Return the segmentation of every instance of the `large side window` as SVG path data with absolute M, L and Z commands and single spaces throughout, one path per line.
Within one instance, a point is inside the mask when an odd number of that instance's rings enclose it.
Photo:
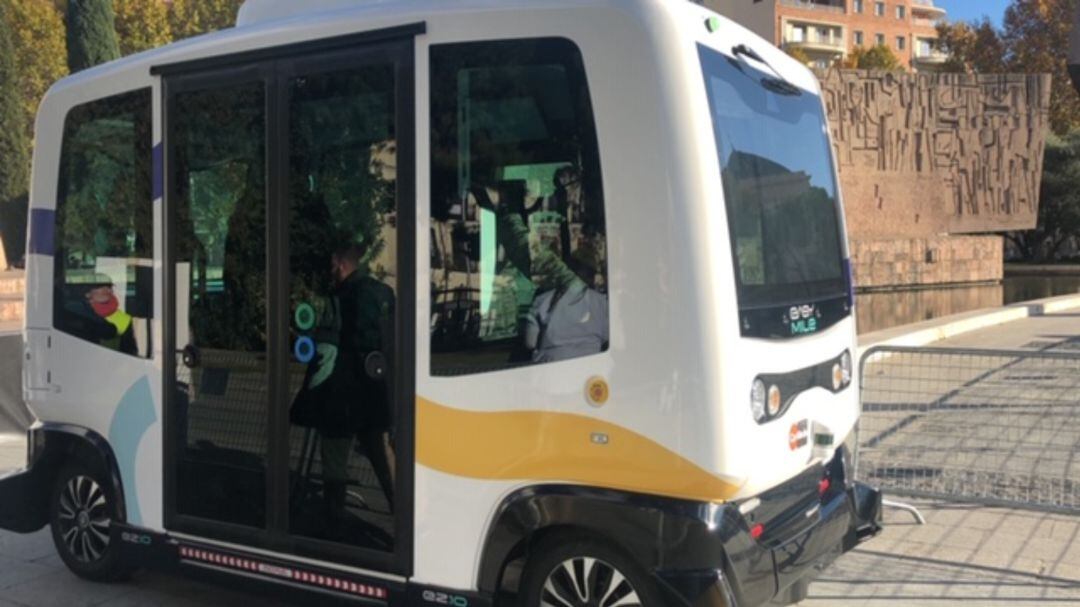
M 603 198 L 597 140 L 583 62 L 577 46 L 561 38 L 438 45 L 431 50 L 432 244 L 431 298 L 432 375 L 461 375 L 582 357 L 606 350 L 608 342 L 607 260 Z
M 152 314 L 152 282 L 153 236 L 151 180 L 151 92 L 146 89 L 90 102 L 72 109 L 66 117 L 61 155 L 56 221 L 54 324 L 57 329 L 106 348 L 136 356 L 148 357 L 151 351 L 149 324 Z

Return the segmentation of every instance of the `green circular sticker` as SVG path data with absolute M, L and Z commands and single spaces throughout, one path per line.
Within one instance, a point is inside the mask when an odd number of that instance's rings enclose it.
M 316 315 L 312 305 L 305 303 L 301 303 L 296 309 L 294 315 L 294 320 L 297 326 L 301 330 L 309 330 L 315 325 Z

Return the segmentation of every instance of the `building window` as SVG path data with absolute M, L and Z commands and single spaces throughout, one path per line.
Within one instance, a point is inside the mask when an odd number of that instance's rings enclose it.
M 884 34 L 879 33 L 875 35 L 875 43 L 878 47 L 886 44 L 886 39 Z
M 861 31 L 854 31 L 854 46 L 862 46 L 864 43 L 864 33 Z
M 106 348 L 134 356 L 150 357 L 149 321 L 152 317 L 153 261 L 153 218 L 151 151 L 151 93 L 148 88 L 87 103 L 73 108 L 66 116 L 61 155 L 55 230 L 54 326 L 58 330 Z
M 896 48 L 901 51 L 904 51 L 906 47 L 906 38 L 902 36 L 898 36 L 896 39 Z
M 806 30 L 804 27 L 796 26 L 792 26 L 789 32 L 788 42 L 794 42 L 799 43 L 807 41 Z
M 881 17 L 885 16 L 885 3 L 880 1 L 875 3 L 875 15 Z
M 431 50 L 431 232 L 431 375 L 456 376 L 584 357 L 605 351 L 608 346 L 608 318 L 606 233 L 598 145 L 582 56 L 576 46 L 563 38 L 437 45 Z
M 858 14 L 862 14 L 864 11 L 864 7 L 863 0 L 853 0 L 853 11 Z
M 902 5 L 898 5 L 896 8 L 896 18 L 900 20 L 904 20 L 906 16 L 906 7 Z

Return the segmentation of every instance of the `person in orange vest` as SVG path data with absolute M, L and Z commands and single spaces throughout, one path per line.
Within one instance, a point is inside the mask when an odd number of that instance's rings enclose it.
M 101 318 L 114 328 L 115 332 L 112 336 L 99 338 L 99 344 L 127 354 L 137 354 L 137 346 L 135 340 L 133 326 L 133 317 L 120 309 L 119 302 L 113 290 L 112 283 L 91 288 L 85 295 L 88 303 L 96 315 Z

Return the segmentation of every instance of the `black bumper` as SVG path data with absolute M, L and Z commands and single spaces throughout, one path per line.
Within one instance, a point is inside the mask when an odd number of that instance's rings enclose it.
M 716 507 L 705 520 L 694 521 L 672 517 L 667 518 L 666 526 L 677 525 L 681 528 L 665 529 L 665 538 L 683 537 L 677 542 L 664 542 L 661 568 L 657 572 L 658 579 L 668 594 L 671 603 L 692 607 L 751 607 L 774 601 L 781 604 L 796 602 L 802 599 L 811 580 L 840 555 L 881 532 L 881 492 L 866 485 L 845 480 L 845 454 L 841 451 L 834 462 L 809 472 L 804 477 L 830 480 L 832 486 L 816 499 L 792 499 L 792 495 L 805 495 L 806 478 L 797 479 L 758 497 L 762 504 L 746 515 L 739 511 L 740 503 Z M 765 531 L 755 540 L 750 529 L 760 523 Z
M 23 533 L 38 531 L 48 523 L 48 480 L 42 478 L 39 467 L 35 467 L 34 445 L 31 441 L 30 454 L 26 468 L 0 476 L 0 529 Z

